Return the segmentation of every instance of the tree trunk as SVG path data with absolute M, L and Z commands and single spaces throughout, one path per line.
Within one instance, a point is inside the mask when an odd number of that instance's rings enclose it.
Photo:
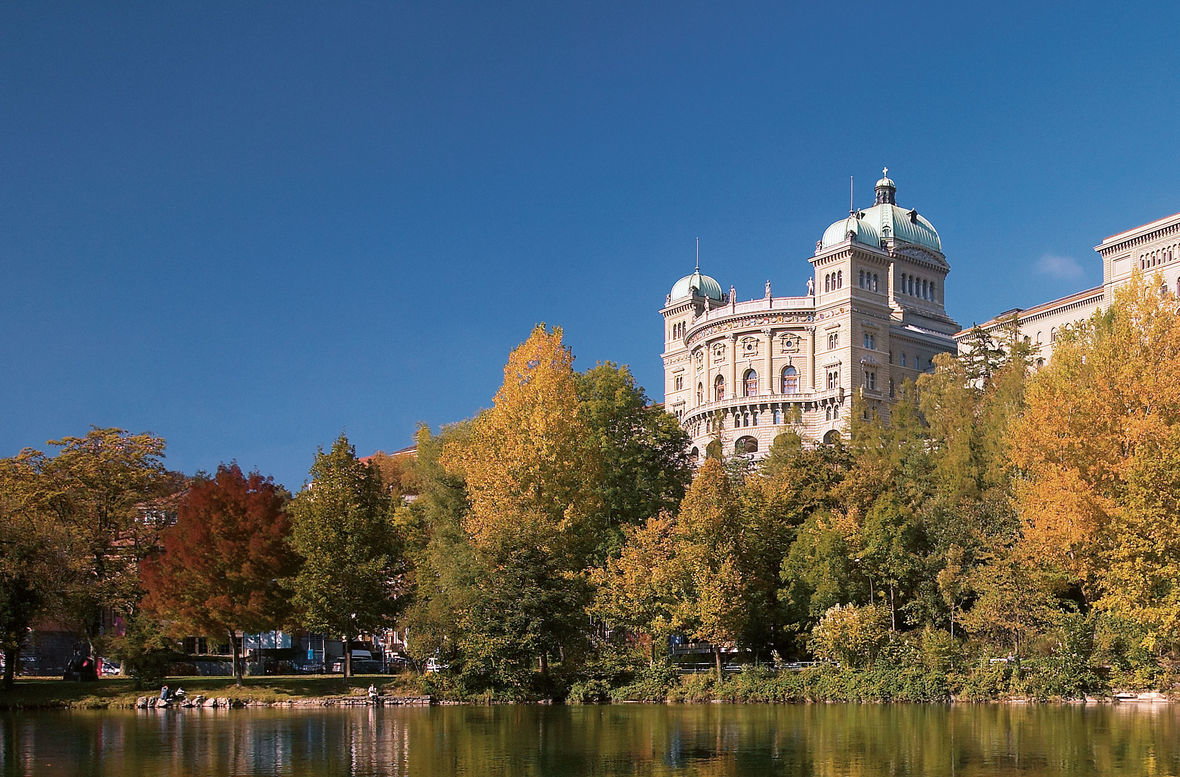
M 235 637 L 235 633 L 231 630 L 228 634 L 231 650 L 231 657 L 233 673 L 235 680 L 235 685 L 241 687 L 243 674 L 241 670 L 241 666 L 239 660 L 239 648 Z
M 352 677 L 352 662 L 350 638 L 346 635 L 343 639 L 344 644 L 343 669 L 343 676 L 346 681 Z
M 712 648 L 713 650 L 716 678 L 718 682 L 722 682 L 723 677 L 722 658 L 721 647 L 715 643 Z
M 4 649 L 5 665 L 3 680 L 3 688 L 10 689 L 14 686 L 15 680 L 15 672 L 16 666 L 19 660 L 20 652 L 19 647 Z
M 540 671 L 543 676 L 547 676 L 549 667 L 548 668 L 548 663 L 547 654 L 544 650 L 540 655 Z
M 891 625 L 892 631 L 897 632 L 895 599 L 895 587 L 893 583 L 890 583 L 889 593 L 890 601 Z

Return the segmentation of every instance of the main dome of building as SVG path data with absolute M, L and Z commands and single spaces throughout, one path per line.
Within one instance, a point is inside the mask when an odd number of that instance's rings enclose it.
M 714 278 L 701 274 L 698 267 L 692 274 L 685 276 L 677 281 L 672 288 L 670 295 L 671 300 L 698 295 L 718 301 L 722 301 L 724 296 L 721 286 Z
M 938 233 L 932 224 L 915 210 L 907 210 L 896 205 L 895 201 L 896 185 L 886 175 L 876 183 L 876 204 L 865 210 L 859 210 L 840 220 L 832 223 L 824 232 L 820 242 L 820 251 L 848 240 L 850 233 L 855 242 L 879 248 L 886 239 L 922 246 L 941 253 L 941 242 Z

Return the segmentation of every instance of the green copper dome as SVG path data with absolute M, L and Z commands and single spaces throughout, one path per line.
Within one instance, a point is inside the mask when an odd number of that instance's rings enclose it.
M 941 241 L 936 229 L 928 220 L 913 210 L 908 211 L 896 205 L 886 203 L 872 207 L 834 223 L 826 229 L 821 240 L 821 250 L 844 242 L 851 231 L 856 242 L 880 248 L 882 240 L 891 237 L 896 241 L 922 246 L 941 253 Z
M 895 204 L 896 183 L 886 175 L 876 183 L 876 204 L 864 211 L 860 211 L 832 224 L 825 231 L 820 242 L 820 251 L 848 240 L 850 232 L 855 242 L 879 248 L 883 240 L 892 238 L 894 241 L 922 246 L 941 253 L 940 237 L 932 224 L 915 210 L 905 210 Z
M 718 301 L 722 301 L 724 297 L 720 284 L 713 278 L 702 274 L 698 269 L 692 274 L 684 277 L 677 281 L 672 288 L 669 299 L 675 300 L 691 296 L 701 296 Z

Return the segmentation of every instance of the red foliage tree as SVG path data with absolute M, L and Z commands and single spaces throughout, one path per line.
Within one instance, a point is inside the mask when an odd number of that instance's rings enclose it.
M 176 523 L 162 532 L 163 551 L 142 563 L 142 579 L 146 590 L 145 607 L 170 624 L 172 631 L 216 637 L 227 636 L 233 652 L 234 677 L 240 685 L 242 674 L 236 633 L 265 631 L 282 625 L 290 610 L 283 580 L 296 572 L 298 561 L 286 542 L 290 527 L 285 508 L 287 496 L 284 490 L 256 471 L 245 476 L 236 464 L 220 466 L 214 476 L 196 478 L 180 501 Z

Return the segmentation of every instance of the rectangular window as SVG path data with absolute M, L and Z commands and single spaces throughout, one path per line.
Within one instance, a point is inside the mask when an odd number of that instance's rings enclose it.
M 877 387 L 876 372 L 875 370 L 865 370 L 865 386 L 867 390 L 875 391 Z
M 875 334 L 866 331 L 863 336 L 864 349 L 875 350 Z
M 684 384 L 684 375 L 675 375 L 675 390 L 683 390 Z
M 839 387 L 839 371 L 835 369 L 827 371 L 827 387 L 829 390 L 833 390 Z
M 834 349 L 838 347 L 838 333 L 834 332 L 828 334 L 828 349 Z

